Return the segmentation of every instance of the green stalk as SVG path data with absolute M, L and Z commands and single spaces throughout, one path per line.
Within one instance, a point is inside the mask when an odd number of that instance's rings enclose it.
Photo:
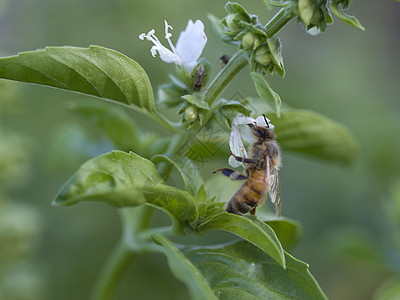
M 135 256 L 135 254 L 127 248 L 127 246 L 122 239 L 116 246 L 102 270 L 100 275 L 95 284 L 90 300 L 110 300 L 114 294 L 121 277 L 127 266 L 131 263 Z
M 223 91 L 226 87 L 239 72 L 243 68 L 247 65 L 248 61 L 247 60 L 247 54 L 240 51 L 233 55 L 229 61 L 225 66 L 216 76 L 206 89 L 204 94 L 204 98 L 208 103 L 211 106 L 217 98 Z
M 150 220 L 153 212 L 153 208 L 145 205 L 138 207 L 123 208 L 119 210 L 122 222 L 123 231 L 123 235 L 111 254 L 102 270 L 93 290 L 91 297 L 92 300 L 111 300 L 117 286 L 125 270 L 130 264 L 137 254 L 131 247 L 136 245 L 132 237 L 136 237 L 139 233 L 141 231 L 149 226 Z
M 275 15 L 264 27 L 266 29 L 266 33 L 269 38 L 273 36 L 295 16 L 291 11 L 286 8 L 281 8 Z
M 155 110 L 150 113 L 148 113 L 148 116 L 154 120 L 158 122 L 166 128 L 173 132 L 177 132 L 180 125 L 180 122 L 174 123 L 168 120 L 168 118 L 162 115 L 158 110 Z

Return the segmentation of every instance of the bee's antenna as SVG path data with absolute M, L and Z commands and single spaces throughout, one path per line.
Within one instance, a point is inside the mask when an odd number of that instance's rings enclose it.
M 264 113 L 263 115 L 264 119 L 267 125 L 267 128 L 269 128 L 269 124 L 265 115 Z

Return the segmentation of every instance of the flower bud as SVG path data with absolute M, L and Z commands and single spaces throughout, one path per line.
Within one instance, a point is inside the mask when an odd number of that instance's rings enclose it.
M 311 0 L 299 0 L 298 2 L 298 6 L 299 14 L 302 20 L 306 25 L 310 25 L 314 15 L 314 8 L 311 2 Z
M 250 32 L 245 33 L 242 38 L 242 45 L 244 49 L 252 49 L 255 43 L 256 38 L 257 38 L 255 34 L 249 31 Z
M 269 49 L 267 45 L 263 45 L 265 46 L 261 46 L 256 49 L 254 55 L 255 61 L 261 64 L 262 65 L 266 66 L 271 63 L 272 60 L 270 54 Z
M 228 14 L 226 18 L 226 23 L 228 28 L 233 31 L 238 31 L 242 29 L 238 24 L 239 20 L 237 19 L 237 15 L 235 14 Z
M 186 108 L 184 112 L 184 119 L 190 123 L 192 123 L 197 120 L 198 116 L 198 112 L 196 108 L 192 106 L 190 106 Z

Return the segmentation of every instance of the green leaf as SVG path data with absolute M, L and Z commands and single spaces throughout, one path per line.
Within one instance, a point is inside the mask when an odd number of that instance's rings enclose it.
M 164 185 L 156 170 L 154 164 L 132 152 L 128 153 L 120 151 L 112 151 L 91 160 L 82 165 L 79 169 L 61 189 L 53 202 L 54 205 L 64 206 L 74 204 L 81 201 L 102 201 L 117 207 L 136 206 L 144 203 L 164 211 L 170 216 L 174 224 L 175 231 L 180 232 L 198 218 L 198 213 L 194 199 L 189 193 L 170 186 Z
M 235 39 L 242 42 L 242 43 L 239 47 L 239 49 L 255 50 L 256 49 L 261 45 L 265 43 L 268 37 L 263 27 L 258 24 L 252 24 L 242 21 L 241 20 L 240 24 L 242 28 L 241 32 L 235 36 Z
M 263 76 L 255 72 L 251 72 L 251 76 L 256 88 L 258 95 L 267 102 L 270 107 L 273 108 L 278 117 L 280 116 L 280 112 L 281 100 L 278 94 L 273 91 L 270 87 L 268 83 L 264 78 Z
M 225 10 L 230 14 L 238 14 L 236 15 L 240 16 L 240 20 L 248 22 L 252 21 L 251 20 L 251 18 L 249 14 L 243 6 L 235 2 L 230 2 L 228 1 L 225 6 Z
M 258 247 L 266 253 L 268 254 L 284 268 L 285 268 L 285 259 L 282 247 L 273 230 L 269 226 L 258 219 L 257 217 L 253 216 L 246 217 L 224 212 L 222 212 L 203 220 L 197 227 L 197 232 L 205 232 L 211 230 L 221 230 L 230 232 L 248 241 Z
M 134 192 L 131 197 L 142 197 L 147 204 L 163 211 L 170 217 L 174 225 L 173 230 L 176 234 L 183 234 L 187 230 L 191 230 L 191 224 L 197 220 L 199 215 L 194 198 L 187 192 L 173 187 L 161 184 L 155 186 L 147 185 L 141 187 L 139 186 L 133 186 L 132 188 Z
M 74 103 L 70 103 L 67 109 L 72 113 L 92 125 L 97 129 L 115 145 L 119 150 L 128 151 L 133 150 L 138 153 L 137 148 L 140 148 L 141 143 L 140 142 L 139 133 L 136 125 L 133 119 L 122 109 L 114 105 L 106 104 L 100 104 L 98 103 L 90 105 L 81 105 Z
M 132 197 L 133 185 L 158 184 L 162 181 L 157 172 L 153 163 L 143 158 L 132 152 L 128 153 L 120 151 L 113 151 L 92 159 L 83 164 L 79 169 L 60 190 L 53 203 L 56 205 L 69 205 L 86 200 L 103 201 L 118 207 L 139 205 L 145 202 L 142 199 Z
M 271 54 L 271 57 L 275 65 L 278 69 L 278 73 L 283 77 L 285 72 L 284 67 L 282 53 L 282 46 L 280 41 L 278 37 L 273 37 L 266 40 Z
M 69 111 L 95 127 L 103 137 L 105 137 L 113 144 L 116 149 L 128 152 L 128 151 L 132 151 L 141 156 L 148 158 L 157 153 L 161 153 L 165 151 L 171 138 L 165 137 L 161 137 L 153 132 L 140 132 L 132 116 L 127 113 L 126 110 L 121 107 L 107 103 L 97 102 L 90 105 L 88 104 L 83 105 L 72 103 L 67 107 Z
M 316 281 L 308 269 L 308 265 L 285 253 L 285 257 L 287 264 L 287 268 L 283 269 L 277 262 L 254 246 L 246 242 L 242 241 L 227 245 L 204 247 L 187 248 L 183 250 L 184 254 L 201 273 L 215 294 L 220 299 L 239 299 L 243 300 L 268 299 L 301 299 L 316 300 L 327 299 Z
M 275 7 L 282 7 L 286 4 L 281 2 L 270 0 L 263 0 L 264 3 L 268 9 L 271 9 Z
M 276 219 L 275 215 L 271 215 L 271 218 L 267 220 L 263 219 L 265 223 L 269 225 L 273 230 L 277 236 L 283 248 L 287 250 L 293 248 L 299 241 L 302 234 L 302 229 L 300 223 L 293 220 L 281 217 L 280 219 Z
M 277 136 L 277 140 L 283 150 L 291 151 L 327 160 L 345 163 L 350 163 L 357 152 L 357 147 L 355 139 L 346 127 L 324 116 L 314 112 L 306 110 L 290 110 L 286 111 L 282 111 L 280 118 L 272 114 L 268 115 L 272 123 L 275 127 L 275 132 Z
M 211 23 L 213 29 L 216 35 L 223 41 L 229 43 L 233 41 L 233 37 L 230 36 L 224 33 L 225 31 L 225 26 L 221 23 L 221 19 L 209 13 L 207 16 Z
M 364 28 L 356 17 L 352 16 L 346 14 L 338 8 L 338 0 L 334 1 L 331 2 L 330 8 L 332 12 L 344 22 L 350 25 L 363 31 L 365 31 L 365 28 Z
M 184 283 L 185 283 L 189 290 L 191 297 L 191 299 L 196 300 L 213 299 L 217 299 L 210 287 L 208 283 L 201 274 L 196 268 L 180 251 L 172 242 L 165 237 L 159 234 L 154 234 L 152 237 L 155 242 L 159 244 L 165 249 L 165 253 L 167 257 L 170 268 L 175 277 Z
M 185 186 L 185 190 L 189 191 L 193 195 L 197 194 L 200 188 L 204 184 L 202 178 L 196 165 L 188 158 L 184 156 L 178 155 L 173 155 L 170 157 L 163 155 L 157 155 L 152 159 L 155 163 L 163 160 L 168 162 L 178 170 L 184 182 Z
M 92 46 L 88 48 L 66 47 L 51 47 L 34 51 L 21 53 L 16 56 L 5 57 L 0 59 L 0 78 L 54 87 L 114 101 L 118 103 L 149 111 L 155 110 L 153 93 L 149 79 L 143 69 L 138 63 L 118 52 L 97 46 Z
M 201 109 L 208 110 L 210 109 L 208 103 L 201 99 L 199 99 L 190 94 L 180 97 L 182 98 L 182 99 L 187 101 L 189 103 L 196 107 Z

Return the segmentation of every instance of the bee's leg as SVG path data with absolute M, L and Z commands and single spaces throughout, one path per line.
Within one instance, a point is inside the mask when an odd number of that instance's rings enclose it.
M 256 211 L 256 206 L 252 209 L 251 209 L 249 213 L 252 215 L 255 215 Z
M 238 161 L 244 163 L 255 163 L 255 160 L 248 158 L 246 158 L 234 155 L 233 153 L 230 154 Z
M 237 172 L 233 170 L 226 168 L 223 168 L 216 170 L 212 173 L 215 173 L 219 171 L 224 175 L 228 177 L 232 180 L 243 180 L 248 179 L 248 177 Z

